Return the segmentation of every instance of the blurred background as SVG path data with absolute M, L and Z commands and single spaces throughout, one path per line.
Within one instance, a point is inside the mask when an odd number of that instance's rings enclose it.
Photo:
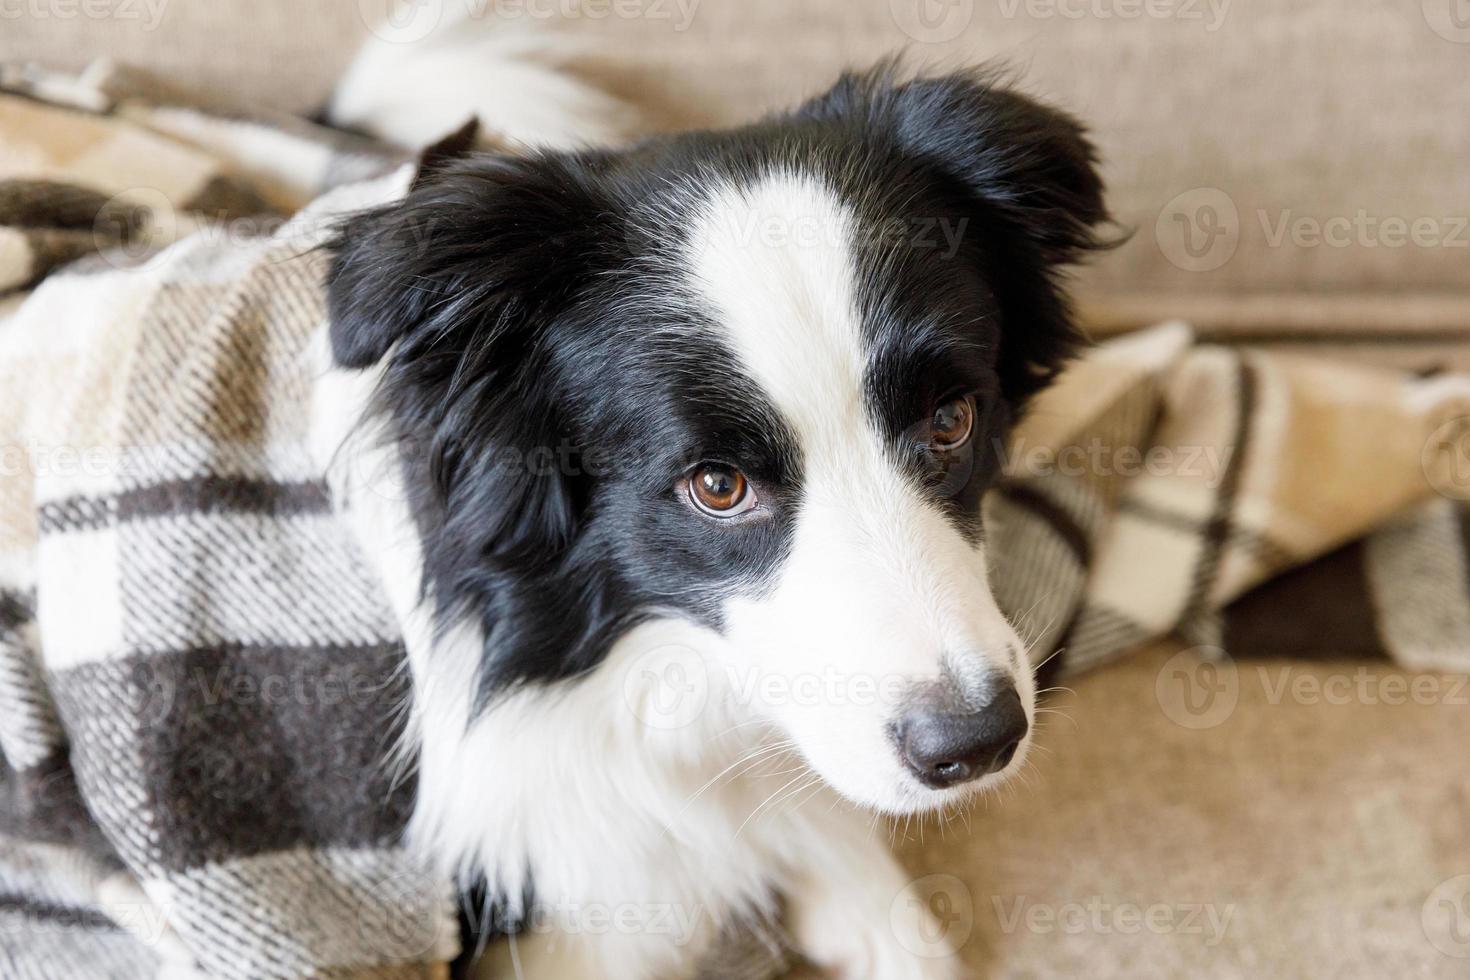
M 478 13 L 583 37 L 585 54 L 568 66 L 640 107 L 654 129 L 738 123 L 820 91 L 841 71 L 901 51 L 915 67 L 1005 63 L 1028 91 L 1055 101 L 1086 120 L 1099 147 L 1114 215 L 1133 237 L 1078 274 L 1085 324 L 1098 337 L 1176 317 L 1191 321 L 1203 336 L 1428 371 L 1470 367 L 1470 10 L 1466 0 L 560 0 L 481 0 Z M 1032 783 L 924 840 L 897 832 L 917 875 L 951 876 L 961 883 L 952 922 L 976 972 L 993 976 L 1454 977 L 1470 975 L 1470 770 L 1464 760 L 1470 694 L 1446 678 L 1430 698 L 1384 697 L 1384 683 L 1409 678 L 1384 662 L 1350 662 L 1287 630 L 1255 636 L 1254 665 L 1231 672 L 1229 706 L 1203 720 L 1171 711 L 1157 684 L 1177 648 L 1164 646 L 1083 677 L 1061 694 Z M 76 70 L 101 56 L 144 69 L 201 97 L 313 116 L 360 44 L 389 12 L 385 0 L 0 0 L 0 61 Z M 444 4 L 423 0 L 396 11 L 403 24 L 432 26 Z
M 0 8 L 0 59 L 76 69 L 103 55 L 236 104 L 314 113 L 369 31 L 392 14 L 406 37 L 433 28 L 451 4 L 470 3 L 473 14 L 584 36 L 587 56 L 571 67 L 630 99 L 657 126 L 721 125 L 746 120 L 820 90 L 841 70 L 902 51 L 915 66 L 949 67 L 994 61 L 1013 67 L 1024 88 L 1057 101 L 1089 122 L 1102 153 L 1114 215 L 1135 237 L 1086 271 L 1081 288 L 1091 321 L 1103 331 L 1181 315 L 1207 331 L 1254 332 L 1278 342 L 1307 329 L 1319 349 L 1354 334 L 1394 330 L 1420 348 L 1402 357 L 1414 362 L 1470 320 L 1470 231 L 1463 226 L 1470 194 L 1470 13 L 1463 0 L 716 0 L 421 0 L 390 8 L 390 0 L 263 0 L 249 4 L 185 0 L 6 0 Z

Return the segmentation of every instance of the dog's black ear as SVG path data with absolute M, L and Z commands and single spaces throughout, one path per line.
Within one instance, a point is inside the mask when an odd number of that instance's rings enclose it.
M 576 301 L 581 288 L 612 256 L 622 238 L 589 184 L 583 158 L 550 156 L 526 159 L 479 156 L 443 162 L 397 204 L 353 216 L 341 227 L 327 284 L 333 354 L 340 365 L 357 369 L 384 361 L 374 408 L 399 442 L 412 509 L 424 544 L 426 583 L 439 603 L 464 602 L 488 618 L 487 633 L 509 661 L 528 654 L 511 638 L 550 628 L 507 610 L 517 596 L 495 577 L 514 571 L 516 582 L 536 582 L 559 573 L 557 562 L 576 534 L 583 497 L 575 446 L 563 416 L 564 389 L 550 368 L 546 333 Z M 557 613 L 558 628 L 577 632 L 576 616 Z
M 479 117 L 472 116 L 461 126 L 421 151 L 418 160 L 418 168 L 412 183 L 412 188 L 417 188 L 427 183 L 440 171 L 454 162 L 472 154 L 475 150 L 476 142 L 480 134 Z
M 441 346 L 454 331 L 505 331 L 530 314 L 528 304 L 543 305 L 563 299 L 569 284 L 582 282 L 576 273 L 608 239 L 588 216 L 598 214 L 574 160 L 557 157 L 517 158 L 480 155 L 455 160 L 435 159 L 401 202 L 351 216 L 339 227 L 326 286 L 332 348 L 337 364 L 358 369 L 379 362 L 394 344 L 403 343 L 405 356 L 414 356 L 427 345 Z
M 411 509 L 424 547 L 424 583 L 443 620 L 471 616 L 484 627 L 485 643 L 479 702 L 515 681 L 564 675 L 587 666 L 614 604 L 602 598 L 615 585 L 606 566 L 577 560 L 573 554 L 588 496 L 587 461 L 565 406 L 576 379 L 560 377 L 550 359 L 558 330 L 574 331 L 587 313 L 580 305 L 584 284 L 619 261 L 623 232 L 594 187 L 595 155 L 511 158 L 481 155 L 437 161 L 400 203 L 351 217 L 340 231 L 327 285 L 332 347 L 337 363 L 354 369 L 384 362 L 374 408 L 398 442 Z
M 1050 380 L 1080 343 L 1060 280 L 1062 269 L 1089 251 L 1110 245 L 1097 236 L 1097 227 L 1109 221 L 1094 149 L 1081 125 L 1067 114 L 1034 101 L 1003 86 L 993 71 L 979 70 L 901 82 L 891 62 L 866 73 L 844 75 L 831 90 L 797 110 L 800 116 L 854 126 L 864 138 L 894 143 L 902 153 L 931 166 L 973 205 L 971 230 L 995 225 L 1004 235 L 1004 253 L 987 256 L 989 279 L 1003 308 L 1018 312 L 1005 326 L 999 369 L 1010 396 L 1017 405 Z

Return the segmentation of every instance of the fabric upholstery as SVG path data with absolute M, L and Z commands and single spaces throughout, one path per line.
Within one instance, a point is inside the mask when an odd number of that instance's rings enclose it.
M 1394 328 L 1401 302 L 1415 309 L 1404 330 L 1459 331 L 1470 322 L 1470 166 L 1470 128 L 1461 124 L 1470 76 L 1470 32 L 1453 19 L 1456 0 L 814 0 L 418 0 L 427 11 L 465 2 L 480 16 L 536 22 L 595 37 L 603 54 L 580 67 L 657 112 L 666 125 L 736 122 L 791 103 L 828 85 L 837 72 L 902 50 L 916 66 L 955 67 L 996 59 L 1014 67 L 1030 90 L 1060 101 L 1091 124 L 1103 156 L 1115 216 L 1134 237 L 1082 277 L 1094 321 L 1101 327 L 1137 326 L 1184 314 L 1201 327 L 1228 324 L 1243 303 L 1257 312 L 1288 296 L 1293 324 L 1335 330 L 1343 312 L 1370 302 L 1378 328 Z M 261 0 L 247 5 L 159 1 L 155 19 L 144 0 L 116 0 L 112 17 L 7 15 L 0 33 L 0 61 L 27 59 L 73 69 L 106 54 L 239 100 L 310 112 L 322 104 L 331 84 L 389 0 Z

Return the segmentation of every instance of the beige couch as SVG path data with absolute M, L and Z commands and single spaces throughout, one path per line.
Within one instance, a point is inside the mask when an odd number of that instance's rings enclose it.
M 640 0 L 638 18 L 571 16 L 555 28 L 598 36 L 599 55 L 577 66 L 646 106 L 666 125 L 736 121 L 819 89 L 840 69 L 906 47 L 913 62 L 951 66 L 1000 57 L 1019 67 L 1027 87 L 1059 100 L 1090 120 L 1103 152 L 1116 216 L 1137 233 L 1080 278 L 1089 322 L 1099 333 L 1181 314 L 1215 333 L 1423 368 L 1470 363 L 1470 121 L 1470 31 L 1452 17 L 1456 0 L 713 0 Z M 1161 649 L 1077 680 L 1057 701 L 1029 781 L 947 827 L 909 827 L 904 848 L 918 876 L 944 875 L 950 922 L 978 976 L 1470 977 L 1470 947 L 1455 930 L 1470 901 L 1470 768 L 1464 756 L 1470 695 L 1453 678 L 1399 704 L 1386 666 L 1267 659 L 1240 663 L 1238 705 L 1209 728 L 1188 728 L 1160 694 Z M 4 8 L 0 56 L 74 68 L 103 53 L 229 96 L 304 112 L 317 109 L 381 2 L 171 0 L 79 7 L 57 1 Z M 564 10 L 567 1 L 481 2 L 477 10 Z M 1258 649 L 1235 654 L 1289 659 L 1292 649 Z

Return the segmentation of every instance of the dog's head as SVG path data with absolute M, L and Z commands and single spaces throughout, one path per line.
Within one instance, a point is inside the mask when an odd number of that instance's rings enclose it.
M 899 813 L 924 809 L 1003 776 L 1025 750 L 1034 692 L 1023 645 L 994 603 L 987 581 L 979 498 L 999 474 L 999 441 L 1032 394 L 1049 381 L 1077 342 L 1058 273 L 1094 243 L 1093 228 L 1106 218 L 1091 148 L 1073 120 L 971 74 L 898 83 L 882 71 L 848 78 L 799 110 L 742 129 L 658 138 L 620 152 L 465 158 L 442 167 L 398 204 L 354 218 L 344 227 L 329 281 L 333 352 L 344 367 L 384 363 L 378 409 L 402 443 L 411 507 L 423 542 L 425 587 L 443 620 L 469 617 L 484 629 L 479 705 L 521 685 L 562 683 L 597 668 L 634 625 L 670 615 L 702 625 L 757 683 L 835 676 L 827 690 L 882 692 L 875 696 L 779 697 L 761 708 L 835 788 L 857 802 Z

